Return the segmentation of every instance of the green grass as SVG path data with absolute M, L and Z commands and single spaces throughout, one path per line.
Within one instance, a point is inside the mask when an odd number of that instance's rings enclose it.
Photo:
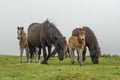
M 75 58 L 75 64 L 70 64 L 70 60 L 69 58 L 65 58 L 64 61 L 59 61 L 58 58 L 50 58 L 48 62 L 49 64 L 50 65 L 46 65 L 34 63 L 34 62 L 29 64 L 25 63 L 25 56 L 21 65 L 19 62 L 19 57 L 17 56 L 10 56 L 0 55 L 0 80 L 120 80 L 120 57 L 101 57 L 100 59 L 100 63 L 98 64 L 97 65 L 92 63 L 90 57 L 87 57 L 85 63 L 84 61 L 84 65 L 81 67 L 80 68 L 79 64 Z

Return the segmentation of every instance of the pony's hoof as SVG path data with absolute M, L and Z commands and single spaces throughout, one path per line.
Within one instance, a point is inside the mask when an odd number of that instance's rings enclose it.
M 22 61 L 18 62 L 21 63 L 22 63 Z
M 41 62 L 39 59 L 38 61 L 39 65 Z
M 30 63 L 32 63 L 32 61 L 27 62 Z
M 71 60 L 71 64 L 74 64 L 76 62 L 72 61 Z
M 83 66 L 83 63 L 80 63 L 80 66 Z
M 29 61 L 26 61 L 26 63 L 29 63 Z
M 42 61 L 41 64 L 48 64 L 46 61 Z

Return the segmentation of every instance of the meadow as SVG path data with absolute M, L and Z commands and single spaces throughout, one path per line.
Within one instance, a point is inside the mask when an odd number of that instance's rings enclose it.
M 120 57 L 101 57 L 100 59 L 100 63 L 98 64 L 93 64 L 91 61 L 90 57 L 87 57 L 85 62 L 84 63 L 84 64 L 81 68 L 76 58 L 75 60 L 75 64 L 71 64 L 69 58 L 65 58 L 63 61 L 59 61 L 58 57 L 50 58 L 48 62 L 49 63 L 48 65 L 40 64 L 34 62 L 29 64 L 25 62 L 25 56 L 23 59 L 23 63 L 19 63 L 19 56 L 12 56 L 4 55 L 0 55 L 0 80 L 120 80 Z

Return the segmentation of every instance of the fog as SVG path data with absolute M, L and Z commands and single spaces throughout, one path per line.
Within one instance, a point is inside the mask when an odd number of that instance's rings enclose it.
M 48 19 L 51 21 L 49 22 L 53 22 L 63 35 L 66 36 L 67 40 L 71 35 L 73 29 L 77 27 L 87 26 L 91 28 L 94 32 L 98 40 L 99 44 L 101 48 L 102 54 L 106 53 L 107 54 L 116 54 L 120 55 L 120 45 L 119 43 L 120 39 L 119 35 L 120 33 L 119 29 L 120 31 L 120 1 L 118 0 L 0 0 L 0 54 L 15 55 L 19 55 L 19 42 L 17 39 L 17 26 L 23 26 L 26 32 L 27 32 L 28 26 L 32 23 L 36 22 L 40 22 L 40 23 Z

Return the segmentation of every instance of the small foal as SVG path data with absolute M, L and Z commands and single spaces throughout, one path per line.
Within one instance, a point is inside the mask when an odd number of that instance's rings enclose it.
M 85 36 L 86 30 L 84 28 L 80 28 L 79 31 L 79 37 L 73 36 L 70 37 L 68 43 L 69 41 L 69 50 L 71 57 L 70 55 L 71 59 L 71 62 L 73 65 L 74 61 L 74 50 L 77 50 L 78 51 L 77 55 L 78 59 L 78 61 L 80 64 L 81 66 L 83 64 L 82 57 L 82 53 L 84 49 L 85 45 Z
M 26 51 L 26 58 L 27 58 L 26 62 L 28 63 L 29 59 L 28 46 L 28 44 L 26 34 L 24 31 L 24 28 L 22 27 L 17 27 L 17 32 L 18 36 L 17 37 L 19 41 L 20 53 L 20 63 L 22 63 L 23 50 L 25 49 Z

